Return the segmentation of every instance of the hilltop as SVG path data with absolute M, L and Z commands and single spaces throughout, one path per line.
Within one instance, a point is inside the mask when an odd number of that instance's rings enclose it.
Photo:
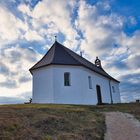
M 75 140 L 73 139 L 82 140 L 103 140 L 106 129 L 104 112 L 112 111 L 116 111 L 127 112 L 133 114 L 136 118 L 140 120 L 140 104 L 127 104 L 109 105 L 93 106 L 71 105 L 66 105 L 38 104 L 26 104 L 22 105 L 1 105 L 0 108 L 0 136 L 2 140 L 13 140 L 11 139 L 18 140 L 53 140 L 57 139 L 58 140 Z

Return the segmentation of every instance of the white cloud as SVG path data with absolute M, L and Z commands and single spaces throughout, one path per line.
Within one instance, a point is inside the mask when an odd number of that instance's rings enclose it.
M 35 7 L 35 8 L 31 10 L 27 5 L 19 5 L 18 9 L 24 14 L 28 15 L 32 18 L 30 21 L 34 30 L 36 30 L 38 34 L 39 33 L 44 37 L 50 38 L 50 36 L 54 36 L 55 34 L 60 32 L 65 36 L 66 40 L 70 42 L 70 41 L 76 44 L 75 40 L 78 35 L 72 24 L 72 12 L 75 2 L 70 1 L 65 1 L 57 0 L 54 2 L 55 1 L 43 0 L 45 1 L 40 1 Z M 25 37 L 26 39 L 26 34 Z M 28 32 L 27 34 L 29 34 Z
M 18 18 L 13 15 L 13 14 L 8 11 L 8 9 L 7 9 L 1 5 L 0 6 L 0 28 L 1 26 L 0 31 L 0 35 L 1 33 L 0 40 L 1 42 L 4 41 L 2 42 L 6 41 L 4 42 L 14 41 L 20 38 L 21 34 L 21 30 L 23 31 L 27 31 L 28 29 L 28 28 L 27 24 L 23 22 Z
M 26 32 L 24 36 L 27 41 L 43 41 L 43 37 L 39 35 L 36 31 L 28 30 L 28 32 Z
M 130 75 L 132 76 L 128 83 L 123 79 L 121 85 L 125 84 L 125 86 L 121 86 L 122 96 L 123 94 L 123 100 L 126 96 L 127 99 L 133 92 L 132 98 L 136 94 L 135 88 L 136 88 L 138 88 L 137 85 L 134 89 L 133 87 L 132 93 L 129 93 L 129 83 L 132 87 L 132 84 L 137 83 L 136 77 L 133 77 L 132 74 L 140 74 L 139 58 L 140 56 L 139 52 L 140 46 L 140 32 L 138 29 L 132 36 L 128 36 L 125 32 L 124 34 L 123 28 L 126 21 L 125 17 L 119 15 L 115 13 L 108 14 L 103 16 L 100 12 L 101 7 L 98 6 L 103 6 L 103 4 L 99 3 L 92 5 L 88 4 L 84 1 L 80 1 L 79 3 L 78 16 L 76 23 L 78 31 L 79 29 L 83 35 L 83 38 L 81 42 L 81 48 L 88 54 L 92 61 L 93 62 L 95 58 L 95 56 L 100 56 L 98 57 L 103 58 L 102 64 L 106 71 L 114 77 L 121 80 L 121 78 L 125 76 Z
M 140 59 L 140 52 L 136 53 L 133 53 L 130 55 L 128 57 L 125 61 L 127 65 L 130 69 L 139 69 L 140 71 L 140 61 L 139 63 Z
M 9 48 L 5 48 L 1 50 L 1 57 L 3 58 L 0 63 L 3 64 L 4 61 L 5 67 L 7 68 L 6 74 L 5 72 L 6 68 L 1 71 L 0 76 L 2 79 L 0 82 L 0 96 L 4 96 L 11 97 L 9 96 L 15 97 L 19 96 L 21 93 L 29 91 L 31 92 L 32 87 L 31 83 L 31 79 L 32 77 L 29 71 L 29 67 L 30 69 L 35 63 L 35 62 L 41 58 L 41 55 L 29 48 L 23 48 L 18 45 Z M 3 68 L 3 65 L 1 65 L 2 67 Z
M 95 56 L 97 55 L 102 56 L 106 56 L 107 60 L 110 56 L 110 60 L 115 59 L 120 59 L 120 56 L 129 55 L 125 57 L 127 57 L 131 54 L 135 53 L 136 55 L 138 52 L 139 47 L 140 49 L 140 41 L 139 43 L 140 37 L 140 31 L 136 31 L 132 36 L 127 36 L 123 31 L 123 27 L 125 20 L 125 18 L 114 13 L 112 13 L 109 15 L 103 15 L 99 13 L 99 9 L 97 9 L 98 5 L 90 5 L 85 2 L 86 1 L 81 1 L 80 3 L 79 1 L 78 17 L 76 23 L 78 31 L 79 29 L 82 33 L 84 38 L 81 43 L 81 48 L 91 56 Z
M 2 6 L 0 6 L 0 20 L 1 46 L 2 44 L 1 51 L 2 63 L 4 62 L 5 66 L 3 70 L 0 75 L 1 79 L 0 84 L 0 92 L 1 92 L 0 96 L 15 97 L 17 97 L 21 95 L 21 93 L 26 92 L 31 92 L 32 87 L 31 82 L 31 75 L 28 70 L 37 61 L 40 56 L 40 55 L 33 52 L 29 49 L 20 47 L 19 45 L 15 46 L 5 47 L 5 45 L 1 42 L 7 43 L 14 42 L 19 40 L 26 39 L 26 41 L 43 41 L 43 37 L 52 38 L 53 35 L 60 32 L 64 35 L 67 40 L 73 41 L 77 37 L 77 33 L 74 29 L 71 23 L 71 15 L 73 4 L 75 2 L 69 2 L 61 1 L 62 4 L 60 4 L 60 1 L 56 1 L 55 3 L 51 1 L 42 1 L 37 4 L 34 9 L 32 9 L 28 6 L 24 4 L 20 4 L 17 9 L 22 13 L 23 17 L 23 21 L 11 13 L 6 7 Z M 5 73 L 7 72 L 8 73 L 4 75 L 4 71 Z
M 1 56 L 3 56 L 3 61 L 0 63 L 4 62 L 2 70 L 3 74 L 0 74 L 1 82 L 3 83 L 0 91 L 7 96 L 20 96 L 22 92 L 31 92 L 31 76 L 28 70 L 35 62 L 34 58 L 37 60 L 40 55 L 35 53 L 33 53 L 31 49 L 21 48 L 20 46 L 6 47 L 2 44 L 7 44 L 10 42 L 15 42 L 19 40 L 25 40 L 28 42 L 33 41 L 46 42 L 50 42 L 43 48 L 51 48 L 47 45 L 54 40 L 54 35 L 58 34 L 62 34 L 64 38 L 64 45 L 77 51 L 78 53 L 77 47 L 81 48 L 82 51 L 84 51 L 84 56 L 94 62 L 95 57 L 98 56 L 103 59 L 102 63 L 106 70 L 113 76 L 120 79 L 124 76 L 132 74 L 140 74 L 139 58 L 140 54 L 139 52 L 140 46 L 140 32 L 138 29 L 132 36 L 128 36 L 123 30 L 124 25 L 126 21 L 125 17 L 119 15 L 111 12 L 111 7 L 108 1 L 100 1 L 93 5 L 88 4 L 86 1 L 69 1 L 55 0 L 55 2 L 52 0 L 44 0 L 39 2 L 34 8 L 22 3 L 18 5 L 17 10 L 19 10 L 22 15 L 22 20 L 15 15 L 6 8 L 0 4 L 0 32 Z M 9 86 L 15 86 L 12 90 L 4 87 L 4 82 L 9 79 Z M 134 17 L 129 17 L 129 22 L 133 25 L 137 24 Z M 106 11 L 110 11 L 110 14 L 102 14 L 100 10 Z M 138 82 L 134 79 L 128 81 L 135 83 Z M 75 14 L 73 10 L 77 10 Z
M 29 6 L 25 4 L 21 4 L 18 6 L 18 10 L 25 14 L 27 14 L 29 16 L 33 15 L 32 14 L 31 10 Z
M 88 4 L 84 1 L 81 1 L 79 4 L 78 18 L 76 22 L 77 26 L 78 29 L 82 31 L 84 39 L 82 40 L 81 47 L 84 50 L 92 56 L 107 54 L 112 46 L 113 49 L 113 44 L 115 41 L 115 39 L 118 34 L 117 28 L 119 31 L 121 27 L 122 28 L 123 23 L 123 19 L 115 14 L 107 15 L 100 15 L 96 6 L 97 5 L 92 5 L 92 6 Z M 113 31 L 114 29 L 115 31 L 115 32 Z

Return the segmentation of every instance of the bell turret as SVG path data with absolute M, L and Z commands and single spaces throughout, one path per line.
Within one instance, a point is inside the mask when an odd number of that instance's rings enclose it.
M 97 57 L 96 56 L 95 65 L 98 67 L 102 67 L 101 64 L 101 62 L 99 58 Z

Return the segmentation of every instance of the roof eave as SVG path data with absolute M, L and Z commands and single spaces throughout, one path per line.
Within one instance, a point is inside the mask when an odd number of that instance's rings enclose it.
M 33 68 L 33 67 L 29 69 L 30 73 L 33 74 L 32 71 L 37 69 L 45 67 L 51 65 L 64 65 L 77 66 L 82 66 L 86 68 L 92 70 L 90 71 L 94 71 L 96 73 L 97 73 L 107 78 L 110 78 L 108 79 L 118 82 L 119 83 L 121 82 L 117 80 L 112 77 L 109 77 L 102 74 L 96 71 L 95 71 L 92 69 L 89 68 L 84 66 L 84 65 L 70 64 L 62 64 L 52 63 L 50 64 L 45 65 L 35 68 Z
M 113 78 L 109 79 L 112 80 L 118 83 L 119 83 L 121 82 Z

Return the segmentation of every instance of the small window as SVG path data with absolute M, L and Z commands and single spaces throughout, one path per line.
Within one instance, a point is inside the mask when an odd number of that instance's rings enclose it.
M 64 73 L 64 86 L 70 86 L 70 74 L 71 73 L 68 72 Z
M 115 87 L 113 85 L 112 88 L 113 93 L 115 93 Z
M 92 89 L 92 81 L 91 76 L 88 76 L 89 89 Z

